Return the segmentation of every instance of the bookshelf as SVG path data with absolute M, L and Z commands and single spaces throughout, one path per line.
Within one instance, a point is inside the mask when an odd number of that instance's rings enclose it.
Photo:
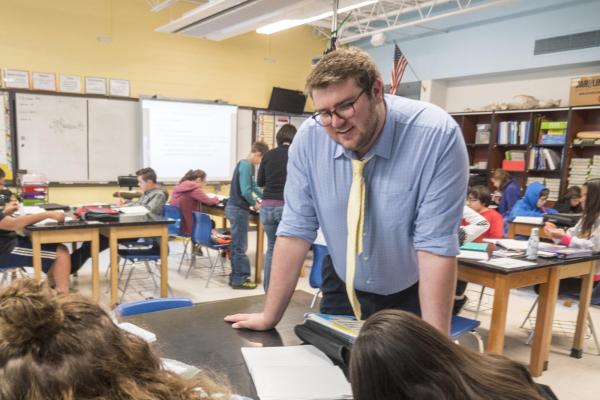
M 523 188 L 534 180 L 544 182 L 551 190 L 550 200 L 556 200 L 570 185 L 570 168 L 572 162 L 579 165 L 579 181 L 584 178 L 600 177 L 600 105 L 587 107 L 569 107 L 545 109 L 515 110 L 505 110 L 490 112 L 455 113 L 451 114 L 462 129 L 469 156 L 470 172 L 484 174 L 489 177 L 495 169 L 501 168 L 507 156 L 515 156 L 517 162 L 522 156 L 525 165 L 518 163 L 511 166 L 521 170 L 509 172 Z M 489 124 L 490 130 L 489 144 L 479 144 L 475 142 L 478 124 Z M 598 138 L 580 139 L 577 135 L 581 132 L 598 132 Z M 589 169 L 586 176 L 582 168 L 586 162 L 580 159 L 589 159 Z M 596 164 L 592 163 L 596 155 Z M 551 157 L 553 162 L 548 162 Z M 577 180 L 571 179 L 577 184 Z

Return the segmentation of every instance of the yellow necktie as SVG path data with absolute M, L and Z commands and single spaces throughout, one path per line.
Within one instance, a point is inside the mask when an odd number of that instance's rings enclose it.
M 362 254 L 362 242 L 364 218 L 365 188 L 363 173 L 364 168 L 369 159 L 363 160 L 356 160 L 352 159 L 353 178 L 348 201 L 347 214 L 347 227 L 348 231 L 347 244 L 346 277 L 346 291 L 355 316 L 357 320 L 361 320 L 361 307 L 355 291 L 354 285 L 357 255 Z

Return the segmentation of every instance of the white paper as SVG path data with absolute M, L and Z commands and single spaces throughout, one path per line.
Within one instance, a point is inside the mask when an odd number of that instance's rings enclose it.
M 77 93 L 81 93 L 81 77 L 76 75 L 64 75 L 60 74 L 60 91 L 62 92 Z
M 145 215 L 149 213 L 149 211 L 146 207 L 142 206 L 131 206 L 127 207 L 121 207 L 117 210 L 121 213 L 129 215 Z
M 36 226 L 43 226 L 49 224 L 56 224 L 57 222 L 57 220 L 51 218 L 47 218 L 34 224 Z M 64 221 L 66 222 L 70 222 L 74 220 L 74 218 L 69 216 L 66 216 Z
M 518 268 L 530 266 L 535 266 L 537 263 L 527 261 L 510 258 L 495 258 L 488 261 L 482 261 L 482 263 L 499 267 L 509 269 L 514 268 Z
M 90 77 L 85 77 L 85 89 L 86 93 L 91 94 L 97 94 L 106 95 L 106 78 Z
M 352 399 L 351 387 L 340 368 L 334 365 L 328 357 L 313 345 L 300 346 L 273 347 L 261 348 L 242 348 L 241 350 L 255 385 L 260 400 L 276 400 L 292 399 L 296 400 L 329 399 Z
M 29 215 L 38 214 L 46 211 L 44 209 L 38 206 L 23 206 L 19 208 L 19 214 L 22 215 Z
M 33 72 L 32 77 L 33 89 L 42 90 L 52 91 L 56 91 L 56 78 L 55 74 L 51 73 Z
M 488 256 L 487 252 L 461 250 L 459 256 L 458 254 L 458 258 L 466 259 L 479 260 L 488 260 Z
M 523 251 L 527 249 L 528 245 L 528 240 L 503 239 L 482 239 L 486 242 L 493 243 L 505 249 L 512 250 L 518 250 Z M 551 247 L 557 247 L 552 243 L 539 242 L 539 248 L 541 249 Z
M 130 80 L 110 79 L 109 82 L 109 92 L 111 96 L 115 96 L 128 97 L 130 96 Z
M 518 216 L 511 222 L 516 223 L 522 223 L 536 225 L 542 225 L 543 223 L 543 218 L 542 216 L 538 217 L 528 216 Z
M 180 361 L 166 358 L 161 358 L 161 363 L 163 368 L 174 373 L 186 378 L 190 378 L 200 372 L 201 370 L 191 365 L 184 363 Z
M 145 340 L 149 343 L 156 342 L 157 338 L 155 334 L 129 322 L 123 322 L 116 324 L 119 328 L 139 337 Z

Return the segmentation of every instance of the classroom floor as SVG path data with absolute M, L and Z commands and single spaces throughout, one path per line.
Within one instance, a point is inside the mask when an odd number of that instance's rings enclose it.
M 584 345 L 584 356 L 581 360 L 569 357 L 574 326 L 577 314 L 577 302 L 569 307 L 560 300 L 556 308 L 555 325 L 550 357 L 550 368 L 536 381 L 550 385 L 561 400 L 577 399 L 581 400 L 598 398 L 597 380 L 600 373 L 600 356 L 592 338 L 586 338 Z M 173 295 L 192 298 L 194 302 L 203 302 L 250 296 L 264 293 L 262 287 L 252 290 L 233 290 L 227 285 L 228 277 L 219 274 L 218 269 L 206 288 L 207 268 L 193 269 L 188 280 L 185 276 L 189 262 L 185 259 L 180 273 L 178 267 L 182 252 L 182 241 L 170 241 L 169 280 Z M 528 363 L 531 348 L 525 343 L 531 330 L 519 327 L 537 296 L 531 290 L 521 289 L 511 291 L 506 336 L 505 355 L 519 362 Z M 123 299 L 124 302 L 159 296 L 144 267 L 136 269 L 129 287 Z M 488 288 L 483 296 L 482 307 L 479 317 L 481 324 L 479 331 L 486 343 L 490 319 L 490 309 L 493 298 L 493 290 Z M 72 285 L 84 295 L 91 295 L 91 268 L 85 265 Z M 473 317 L 481 287 L 470 284 L 466 293 L 470 300 L 461 314 L 467 317 Z M 108 262 L 108 252 L 102 252 L 101 257 L 102 304 L 108 307 L 108 276 L 104 276 Z M 298 283 L 298 289 L 312 293 L 316 293 L 308 284 L 309 269 L 311 262 L 309 258 L 305 264 L 304 275 Z M 600 336 L 600 307 L 592 306 L 590 311 L 597 330 Z M 250 232 L 248 255 L 253 263 L 256 232 Z M 463 345 L 476 349 L 475 340 L 469 335 L 461 341 Z M 524 326 L 529 329 L 529 322 Z

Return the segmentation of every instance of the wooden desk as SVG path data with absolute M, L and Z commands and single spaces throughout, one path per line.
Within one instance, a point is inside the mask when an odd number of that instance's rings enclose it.
M 202 368 L 209 368 L 228 377 L 233 387 L 234 393 L 258 399 L 252 380 L 247 370 L 240 347 L 261 347 L 299 345 L 301 341 L 293 331 L 295 325 L 302 323 L 304 313 L 309 311 L 312 295 L 296 290 L 282 319 L 275 329 L 263 332 L 233 329 L 230 324 L 223 321 L 226 314 L 258 312 L 263 310 L 265 299 L 264 295 L 198 304 L 191 307 L 152 313 L 129 317 L 123 319 L 156 333 L 158 339 L 155 343 L 163 357 L 172 358 Z
M 264 228 L 260 221 L 260 216 L 258 212 L 254 211 L 250 211 L 249 216 L 249 221 L 257 226 L 257 236 L 255 258 L 255 277 L 254 282 L 258 284 L 262 283 L 264 260 Z M 202 205 L 202 211 L 213 216 L 222 218 L 223 226 L 227 227 L 227 219 L 225 215 L 224 206 L 216 205 Z
M 175 221 L 159 216 L 153 216 L 149 214 L 148 215 L 136 217 L 126 216 L 121 216 L 120 222 L 107 222 L 102 224 L 100 228 L 100 233 L 109 239 L 111 278 L 111 306 L 115 306 L 118 302 L 118 240 L 123 239 L 146 238 L 156 237 L 160 238 L 161 247 L 160 250 L 161 264 L 160 297 L 168 297 L 168 225 Z
M 546 259 L 538 259 L 536 266 L 515 270 L 508 270 L 483 264 L 477 261 L 459 259 L 458 278 L 462 280 L 495 288 L 491 322 L 487 347 L 487 351 L 502 354 L 504 345 L 504 338 L 510 289 L 540 284 L 539 300 L 536 323 L 530 359 L 530 370 L 533 376 L 540 376 L 548 366 L 548 359 L 552 330 L 552 326 L 560 279 L 582 276 L 582 286 L 580 294 L 579 309 L 575 335 L 572 348 L 571 355 L 577 358 L 581 357 L 588 310 L 590 302 L 596 262 L 600 256 L 593 256 L 584 258 L 568 260 Z
M 523 223 L 516 223 L 512 222 L 508 224 L 508 230 L 507 237 L 512 239 L 517 235 L 527 236 L 531 236 L 531 228 L 539 228 L 539 236 L 540 238 L 552 240 L 552 238 L 546 235 L 543 229 L 544 225 L 529 224 Z
M 94 301 L 98 302 L 100 298 L 99 265 L 99 225 L 78 221 L 75 221 L 62 224 L 55 223 L 51 223 L 41 226 L 32 225 L 25 228 L 25 233 L 29 236 L 32 243 L 33 258 L 34 278 L 38 280 L 41 278 L 41 245 L 51 243 L 65 243 L 85 241 L 91 242 L 92 274 L 92 297 Z

